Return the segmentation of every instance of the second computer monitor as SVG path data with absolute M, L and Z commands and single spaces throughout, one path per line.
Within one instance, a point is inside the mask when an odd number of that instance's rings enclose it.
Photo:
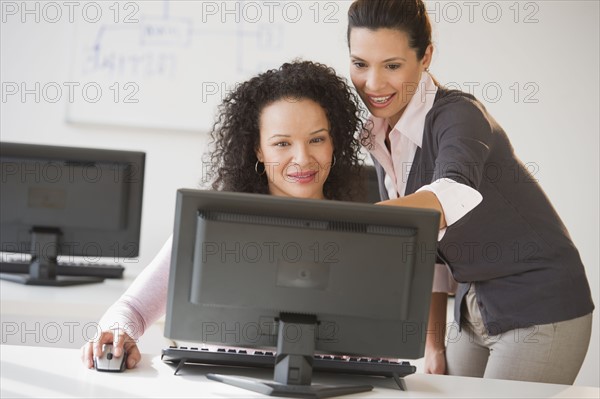
M 3 278 L 28 284 L 47 285 L 64 285 L 98 281 L 102 278 L 57 278 L 57 257 L 68 260 L 82 257 L 86 260 L 97 260 L 110 258 L 115 261 L 139 256 L 140 232 L 145 158 L 144 152 L 1 142 L 0 147 L 1 185 L 0 195 L 1 203 L 0 211 L 1 251 L 5 253 L 31 254 L 30 277 L 11 275 L 20 272 L 20 268 L 13 270 L 18 264 L 2 263 Z

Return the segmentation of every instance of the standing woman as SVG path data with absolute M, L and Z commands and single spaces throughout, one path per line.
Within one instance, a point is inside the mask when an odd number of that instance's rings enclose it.
M 570 384 L 575 380 L 587 351 L 591 332 L 593 304 L 588 283 L 580 257 L 565 227 L 540 186 L 516 156 L 506 134 L 481 103 L 471 95 L 441 87 L 427 71 L 432 58 L 431 27 L 423 0 L 356 0 L 349 9 L 348 40 L 353 84 L 371 114 L 369 150 L 377 168 L 383 205 L 434 208 L 442 213 L 438 253 L 459 283 L 456 293 L 453 330 L 444 351 L 445 306 L 448 295 L 441 292 L 433 292 L 425 355 L 425 372 L 433 373 Z

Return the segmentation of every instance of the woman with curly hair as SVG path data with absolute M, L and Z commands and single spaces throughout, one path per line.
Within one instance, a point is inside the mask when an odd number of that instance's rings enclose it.
M 358 152 L 360 145 L 354 135 L 362 125 L 356 98 L 344 81 L 336 75 L 333 69 L 320 64 L 306 61 L 283 64 L 280 69 L 267 71 L 243 83 L 225 98 L 219 110 L 219 116 L 213 128 L 212 136 L 217 148 L 210 155 L 210 163 L 217 169 L 213 189 L 226 191 L 279 194 L 297 197 L 311 197 L 342 200 L 349 200 L 356 196 L 359 168 Z M 324 152 L 304 165 L 295 156 L 309 156 L 312 151 L 320 151 Z M 306 183 L 313 183 L 323 187 L 315 192 L 305 190 Z M 300 144 L 310 137 L 313 141 L 306 141 L 306 146 Z M 307 165 L 309 170 L 301 170 Z M 306 150 L 305 154 L 296 152 Z
M 214 166 L 212 187 L 216 190 L 268 194 L 302 198 L 348 200 L 355 198 L 360 170 L 358 152 L 360 145 L 356 137 L 363 129 L 357 100 L 344 80 L 336 75 L 334 70 L 323 65 L 306 61 L 283 64 L 279 69 L 270 70 L 239 85 L 224 100 L 219 109 L 218 116 L 211 133 L 214 148 L 207 156 Z M 142 359 L 136 341 L 150 325 L 165 313 L 171 249 L 170 238 L 154 259 L 116 303 L 111 306 L 100 321 L 101 335 L 82 347 L 82 361 L 87 368 L 93 367 L 92 356 L 102 354 L 102 344 L 114 343 L 114 356 L 120 357 L 125 349 L 128 354 L 126 368 L 133 368 Z

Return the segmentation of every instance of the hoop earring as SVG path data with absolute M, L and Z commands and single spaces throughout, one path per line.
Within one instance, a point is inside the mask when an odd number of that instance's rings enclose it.
M 334 153 L 333 155 L 333 161 L 330 167 L 330 169 L 334 167 L 336 163 L 336 157 Z
M 261 172 L 258 171 L 258 166 L 260 162 L 260 161 L 257 160 L 256 164 L 255 162 L 255 168 L 254 168 L 256 173 L 260 176 L 264 175 L 266 171 L 266 169 L 263 165 L 263 171 Z

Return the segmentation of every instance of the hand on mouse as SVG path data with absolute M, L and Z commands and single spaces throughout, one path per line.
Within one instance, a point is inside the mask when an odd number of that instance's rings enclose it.
M 134 368 L 137 363 L 141 360 L 141 354 L 134 340 L 122 330 L 116 335 L 114 330 L 106 330 L 101 333 L 99 338 L 95 340 L 87 342 L 82 348 L 81 360 L 86 368 L 94 368 L 93 359 L 94 356 L 100 356 L 102 353 L 102 348 L 103 344 L 113 344 L 115 357 L 119 357 L 123 355 L 123 351 L 126 351 L 128 355 L 126 365 L 128 369 Z

